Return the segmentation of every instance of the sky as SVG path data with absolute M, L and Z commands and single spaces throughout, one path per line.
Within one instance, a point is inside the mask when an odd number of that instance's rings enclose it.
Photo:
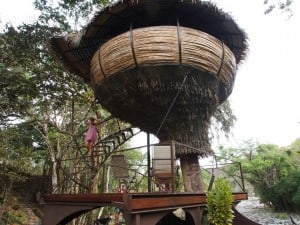
M 244 141 L 252 139 L 260 143 L 266 143 L 275 144 L 281 146 L 287 146 L 300 137 L 300 43 L 300 30 L 298 29 L 300 22 L 300 1 L 294 0 L 291 6 L 294 15 L 288 19 L 287 15 L 278 10 L 268 15 L 264 15 L 264 9 L 263 0 L 215 0 L 214 3 L 220 8 L 231 15 L 237 23 L 247 34 L 249 38 L 249 50 L 247 58 L 239 65 L 233 91 L 229 98 L 233 111 L 237 118 L 235 126 L 229 140 L 222 139 L 214 141 L 213 145 L 238 146 Z M 2 23 L 10 21 L 14 24 L 25 22 L 32 22 L 37 14 L 33 9 L 32 0 L 0 0 L 0 19 Z M 146 143 L 146 136 L 138 136 L 138 144 L 142 145 Z
M 225 11 L 232 15 L 241 28 L 245 30 L 249 37 L 249 50 L 248 57 L 239 67 L 233 92 L 229 98 L 234 112 L 237 117 L 237 121 L 233 131 L 234 137 L 229 141 L 233 144 L 242 140 L 255 139 L 261 143 L 267 143 L 276 144 L 280 146 L 286 146 L 292 143 L 296 139 L 300 137 L 300 107 L 299 103 L 300 97 L 300 58 L 298 55 L 300 52 L 300 32 L 298 28 L 300 23 L 300 2 L 295 0 L 292 5 L 293 15 L 289 20 L 287 14 L 283 15 L 281 11 L 276 11 L 269 15 L 264 15 L 264 7 L 261 1 L 254 1 L 223 0 L 217 1 L 217 5 Z

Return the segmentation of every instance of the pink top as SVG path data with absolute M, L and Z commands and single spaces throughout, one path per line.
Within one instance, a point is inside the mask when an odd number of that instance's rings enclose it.
M 96 125 L 91 125 L 89 128 L 85 137 L 85 141 L 90 141 L 94 143 L 96 142 L 97 138 L 97 130 Z

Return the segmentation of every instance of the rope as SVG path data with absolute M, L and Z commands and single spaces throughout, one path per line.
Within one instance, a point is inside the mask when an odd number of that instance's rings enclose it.
M 177 22 L 177 31 L 178 41 L 179 57 L 179 64 L 182 64 L 182 50 L 181 37 L 180 26 L 178 18 L 176 18 Z
M 222 42 L 222 49 L 221 62 L 217 73 L 216 76 L 218 78 L 222 69 L 224 62 L 225 55 L 224 48 L 224 43 L 222 40 L 221 44 Z
M 100 67 L 100 71 L 102 72 L 104 78 L 107 79 L 106 75 L 105 75 L 103 67 L 101 61 L 101 47 L 99 47 L 98 54 L 98 62 Z
M 160 130 L 162 127 L 167 117 L 174 105 L 176 100 L 179 95 L 180 91 L 182 90 L 183 86 L 185 83 L 187 79 L 188 74 L 192 71 L 190 70 L 185 76 L 180 87 L 175 96 L 169 108 L 168 109 L 168 110 L 163 119 L 155 135 L 157 138 L 157 136 L 160 131 Z
M 135 52 L 134 48 L 134 44 L 133 35 L 132 23 L 130 23 L 130 39 L 131 49 L 135 65 L 136 65 L 137 68 L 138 66 L 138 65 Z

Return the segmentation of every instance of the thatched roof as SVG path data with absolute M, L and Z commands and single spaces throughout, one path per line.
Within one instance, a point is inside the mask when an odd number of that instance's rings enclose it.
M 215 37 L 224 42 L 234 54 L 237 64 L 244 58 L 247 50 L 247 38 L 242 29 L 240 29 L 231 16 L 217 8 L 216 6 L 208 2 L 185 0 L 125 0 L 104 9 L 95 16 L 90 24 L 88 24 L 81 36 L 76 36 L 72 35 L 64 37 L 56 37 L 52 38 L 51 42 L 54 49 L 70 71 L 82 77 L 85 81 L 90 81 L 90 65 L 91 59 L 99 47 L 108 40 L 115 36 L 132 29 L 150 26 L 165 25 L 177 25 L 177 21 L 183 27 L 187 27 L 203 31 Z

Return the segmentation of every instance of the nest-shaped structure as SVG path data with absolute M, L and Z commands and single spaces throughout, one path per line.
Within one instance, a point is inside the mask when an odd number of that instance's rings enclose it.
M 177 26 L 155 26 L 130 30 L 111 39 L 102 45 L 96 52 L 91 62 L 92 85 L 95 87 L 101 84 L 111 76 L 124 71 L 129 71 L 136 67 L 146 66 L 173 65 L 184 65 L 199 69 L 215 76 L 220 82 L 220 89 L 223 88 L 223 92 L 218 94 L 222 101 L 226 98 L 231 91 L 236 71 L 236 64 L 234 55 L 224 43 L 208 34 L 194 29 Z
M 142 130 L 156 134 L 161 141 L 174 140 L 204 150 L 199 153 L 195 150 L 179 149 L 176 155 L 195 154 L 211 151 L 208 136 L 208 130 L 210 119 L 217 106 L 223 102 L 231 93 L 236 72 L 236 66 L 245 56 L 247 47 L 246 36 L 229 15 L 221 11 L 214 5 L 200 1 L 178 0 L 124 0 L 101 11 L 87 27 L 84 33 L 76 44 L 68 37 L 56 37 L 52 39 L 53 47 L 70 70 L 91 83 L 97 97 L 103 106 L 115 116 L 141 128 Z

